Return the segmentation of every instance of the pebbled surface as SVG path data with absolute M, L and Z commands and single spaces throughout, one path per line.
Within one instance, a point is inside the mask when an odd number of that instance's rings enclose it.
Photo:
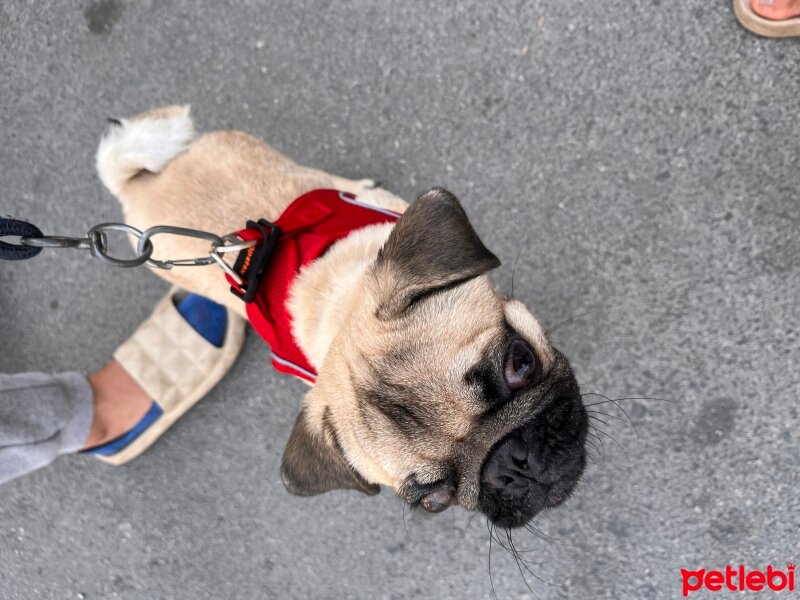
M 153 0 L 39 1 L 0 3 L 0 214 L 23 215 L 50 234 L 76 234 L 122 215 L 93 172 L 93 155 L 106 119 L 169 103 L 191 102 L 200 129 L 241 127 L 305 163 L 351 177 L 374 177 L 407 198 L 438 184 L 459 195 L 487 244 L 504 262 L 495 279 L 510 290 L 513 260 L 520 255 L 514 287 L 549 327 L 575 316 L 552 336 L 572 360 L 585 392 L 670 399 L 624 403 L 638 431 L 613 418 L 602 426 L 605 460 L 590 469 L 575 498 L 537 524 L 557 543 L 542 542 L 525 531 L 514 536 L 541 582 L 524 570 L 538 598 L 650 600 L 680 598 L 680 568 L 785 565 L 800 560 L 799 269 L 800 230 L 800 40 L 759 40 L 738 27 L 728 1 L 482 2 L 387 2 L 364 3 Z M 278 475 L 279 458 L 305 387 L 270 370 L 265 346 L 252 336 L 233 373 L 143 458 L 122 469 L 109 468 L 87 457 L 69 457 L 0 489 L 0 599 L 13 600 L 80 598 L 491 598 L 488 534 L 483 520 L 457 510 L 432 517 L 407 513 L 389 491 L 371 499 L 349 492 L 302 500 L 285 494 Z M 0 264 L 0 371 L 96 369 L 148 313 L 167 286 L 145 271 L 108 268 L 81 253 L 46 251 L 32 261 Z M 491 550 L 492 581 L 498 598 L 531 597 L 514 562 L 495 542 Z

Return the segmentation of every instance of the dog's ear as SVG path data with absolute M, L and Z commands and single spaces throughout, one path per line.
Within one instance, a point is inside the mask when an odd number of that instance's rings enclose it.
M 284 485 L 290 493 L 302 496 L 311 496 L 337 489 L 356 489 L 373 496 L 380 491 L 379 486 L 368 482 L 351 466 L 345 457 L 337 438 L 330 419 L 330 412 L 328 408 L 324 409 L 321 427 L 315 427 L 310 423 L 307 409 L 304 407 L 297 418 L 284 451 L 281 468 L 281 477 Z
M 400 316 L 418 299 L 437 290 L 466 281 L 499 266 L 501 262 L 484 245 L 472 227 L 457 198 L 447 190 L 435 188 L 417 198 L 398 221 L 384 246 L 379 253 L 375 266 L 375 271 L 386 292 L 377 312 L 379 318 L 386 320 Z

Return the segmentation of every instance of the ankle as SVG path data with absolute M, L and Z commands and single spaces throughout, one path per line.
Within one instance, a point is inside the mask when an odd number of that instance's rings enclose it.
M 90 432 L 85 443 L 84 448 L 100 445 L 120 436 L 132 428 L 148 411 L 152 403 L 147 392 L 114 360 L 88 378 L 92 388 L 94 397 L 94 414 Z

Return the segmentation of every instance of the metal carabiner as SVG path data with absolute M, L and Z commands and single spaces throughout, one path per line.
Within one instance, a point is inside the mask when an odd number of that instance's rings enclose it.
M 232 243 L 220 246 L 213 245 L 210 255 L 213 261 L 221 267 L 225 273 L 229 275 L 239 286 L 243 285 L 244 281 L 238 273 L 229 265 L 224 260 L 222 255 L 226 253 L 245 250 L 258 244 L 259 240 L 255 239 L 243 241 L 234 233 L 223 236 L 223 241 Z
M 167 226 L 156 226 L 148 229 L 140 235 L 137 246 L 137 252 L 141 255 L 148 245 L 152 248 L 151 238 L 160 234 L 168 234 L 208 240 L 212 242 L 212 248 L 215 246 L 224 246 L 224 242 L 223 238 L 215 234 L 208 232 L 181 227 Z M 148 266 L 164 269 L 170 269 L 174 266 L 202 266 L 212 264 L 216 262 L 209 256 L 196 258 L 180 259 L 161 261 L 149 258 L 149 254 L 147 262 Z
M 226 242 L 233 242 L 226 245 L 213 247 L 213 251 L 217 253 L 237 252 L 251 247 L 257 245 L 258 241 L 257 239 L 242 241 L 236 233 L 225 235 L 222 239 Z

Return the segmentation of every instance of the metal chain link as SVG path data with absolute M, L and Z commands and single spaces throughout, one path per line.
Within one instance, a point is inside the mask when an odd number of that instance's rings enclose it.
M 209 232 L 180 227 L 166 226 L 155 226 L 143 231 L 123 223 L 103 223 L 90 228 L 85 238 L 77 238 L 61 236 L 20 236 L 17 244 L 5 242 L 8 246 L 39 248 L 65 248 L 89 250 L 91 255 L 109 265 L 126 268 L 135 267 L 145 264 L 153 268 L 170 269 L 174 267 L 218 265 L 237 279 L 238 277 L 222 258 L 225 253 L 243 250 L 257 244 L 257 240 L 243 241 L 235 234 L 229 234 L 221 237 Z M 164 234 L 208 240 L 211 244 L 209 255 L 195 258 L 160 260 L 152 259 L 154 248 L 152 238 Z M 112 256 L 109 251 L 107 233 L 112 231 L 126 233 L 137 238 L 135 257 L 127 259 Z

